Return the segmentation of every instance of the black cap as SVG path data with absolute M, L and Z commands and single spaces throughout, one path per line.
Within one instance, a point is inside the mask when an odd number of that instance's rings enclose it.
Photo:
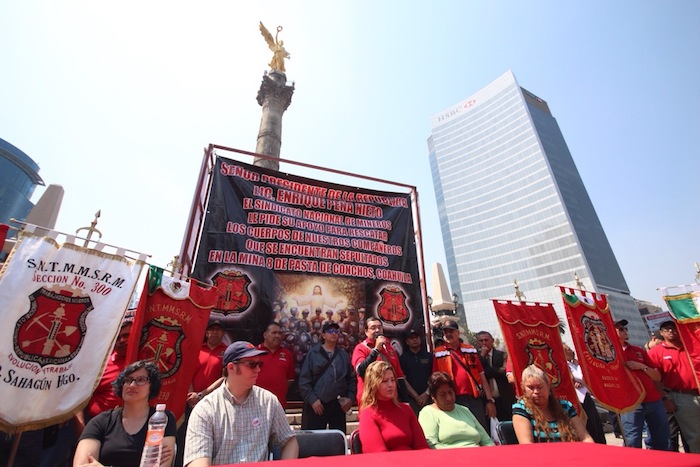
M 453 320 L 446 320 L 442 325 L 442 329 L 451 329 L 458 330 L 459 328 L 457 322 Z
M 258 349 L 250 343 L 245 341 L 237 341 L 228 346 L 224 353 L 223 360 L 223 364 L 224 366 L 231 362 L 235 362 L 243 358 L 264 355 L 268 353 L 266 350 Z
M 341 327 L 335 322 L 327 322 L 323 324 L 322 328 L 322 332 L 324 333 L 330 328 L 340 329 L 339 328 Z
M 667 320 L 663 322 L 662 322 L 659 327 L 661 329 L 667 329 L 676 327 L 676 323 L 672 320 Z
M 614 324 L 616 328 L 624 327 L 628 325 L 628 321 L 624 319 L 617 321 Z
M 415 335 L 416 336 L 420 337 L 423 335 L 420 333 L 415 329 L 410 329 L 406 335 L 406 339 Z
M 218 319 L 211 320 L 208 324 L 206 329 L 208 329 L 212 327 L 213 326 L 217 325 L 223 328 L 223 326 L 222 322 Z

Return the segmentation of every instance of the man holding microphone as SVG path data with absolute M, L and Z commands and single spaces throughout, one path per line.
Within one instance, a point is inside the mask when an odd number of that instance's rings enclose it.
M 364 324 L 364 330 L 366 338 L 363 342 L 355 346 L 351 361 L 354 368 L 357 374 L 357 395 L 358 409 L 360 409 L 360 403 L 364 386 L 364 376 L 366 368 L 373 362 L 380 359 L 385 361 L 392 365 L 398 384 L 399 399 L 404 402 L 408 402 L 407 395 L 416 400 L 420 397 L 412 387 L 407 382 L 399 362 L 399 357 L 387 337 L 383 335 L 383 326 L 381 321 L 375 317 L 368 317 Z

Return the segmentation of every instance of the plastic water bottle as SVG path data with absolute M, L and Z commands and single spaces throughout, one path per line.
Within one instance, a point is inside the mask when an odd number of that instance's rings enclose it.
M 166 404 L 157 404 L 155 413 L 150 418 L 148 422 L 148 429 L 140 463 L 140 467 L 159 467 L 162 453 L 162 443 L 168 418 L 165 412 Z

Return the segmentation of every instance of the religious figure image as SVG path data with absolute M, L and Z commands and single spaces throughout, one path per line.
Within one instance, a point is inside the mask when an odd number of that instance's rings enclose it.
M 333 309 L 337 309 L 338 307 L 345 308 L 346 299 L 326 294 L 324 295 L 320 285 L 316 284 L 313 288 L 311 295 L 292 295 L 291 298 L 300 306 L 305 306 L 309 305 L 314 310 L 319 309 L 323 310 L 324 306 Z
M 285 72 L 285 65 L 284 60 L 285 58 L 290 59 L 290 54 L 285 50 L 283 41 L 278 39 L 278 34 L 283 30 L 282 26 L 277 27 L 274 39 L 266 27 L 260 21 L 259 27 L 262 35 L 270 48 L 273 52 L 273 56 L 269 66 L 274 70 Z

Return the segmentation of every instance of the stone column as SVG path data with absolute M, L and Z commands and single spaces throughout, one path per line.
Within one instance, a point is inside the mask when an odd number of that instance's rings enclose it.
M 290 105 L 294 87 L 286 84 L 286 74 L 275 70 L 273 70 L 263 76 L 263 80 L 256 99 L 262 108 L 262 114 L 259 132 L 257 139 L 256 153 L 280 158 L 282 123 L 283 114 Z M 279 162 L 256 157 L 253 165 L 279 170 Z

